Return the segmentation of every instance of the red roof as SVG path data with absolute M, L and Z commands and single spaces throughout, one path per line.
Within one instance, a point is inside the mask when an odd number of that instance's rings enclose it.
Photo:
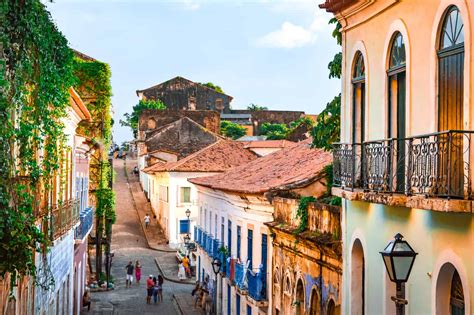
M 318 6 L 322 9 L 326 9 L 326 11 L 334 13 L 341 11 L 353 4 L 358 0 L 324 0 L 326 1 Z
M 295 143 L 287 140 L 265 140 L 263 141 L 254 141 L 246 142 L 246 144 L 245 148 L 282 148 L 290 146 L 294 144 Z
M 161 163 L 155 164 L 143 170 L 148 173 L 165 172 L 222 172 L 234 167 L 250 162 L 258 158 L 254 153 L 244 148 L 244 143 L 236 141 L 226 140 L 222 140 L 214 143 L 201 150 L 194 153 L 176 162 Z
M 325 166 L 332 162 L 332 157 L 331 153 L 320 149 L 314 149 L 310 148 L 311 142 L 311 138 L 296 144 L 260 158 L 247 164 L 234 168 L 226 172 L 217 175 L 198 178 L 188 179 L 192 183 L 220 190 L 254 194 L 259 194 L 274 189 L 282 188 L 286 186 L 297 186 L 302 187 L 306 186 L 313 181 L 319 178 Z

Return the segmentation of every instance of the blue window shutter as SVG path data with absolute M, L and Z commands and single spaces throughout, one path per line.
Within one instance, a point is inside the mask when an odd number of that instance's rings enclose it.
M 237 258 L 241 259 L 241 248 L 240 250 L 241 244 L 241 226 L 237 225 Z
M 252 309 L 250 305 L 247 305 L 247 315 L 252 315 Z
M 227 245 L 229 250 L 229 254 L 232 258 L 232 223 L 229 219 L 228 221 L 228 238 Z
M 189 233 L 189 220 L 180 220 L 180 234 L 184 234 Z
M 231 287 L 228 283 L 227 288 L 227 314 L 230 315 L 231 313 Z
M 237 292 L 236 297 L 236 314 L 240 315 L 240 296 Z
M 249 268 L 252 269 L 253 251 L 253 230 L 249 229 L 248 230 L 248 241 L 247 248 L 248 252 L 247 255 L 249 262 L 250 260 Z

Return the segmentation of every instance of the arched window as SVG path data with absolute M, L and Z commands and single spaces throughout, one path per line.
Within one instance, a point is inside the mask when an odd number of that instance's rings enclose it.
M 300 278 L 297 283 L 296 290 L 295 302 L 296 304 L 296 315 L 303 315 L 304 313 L 304 306 L 305 302 L 304 297 L 304 287 L 302 282 Z
M 336 307 L 333 299 L 330 299 L 330 300 L 327 307 L 327 315 L 335 315 L 336 313 Z
M 351 310 L 351 314 L 363 315 L 365 310 L 365 261 L 363 249 L 362 244 L 358 238 L 354 243 L 352 248 L 351 255 L 351 289 L 350 293 L 351 295 L 350 300 Z
M 393 163 L 395 168 L 392 173 L 396 173 L 395 183 L 386 183 L 395 188 L 397 192 L 404 192 L 405 184 L 405 167 L 404 162 L 405 148 L 404 141 L 400 139 L 405 138 L 406 122 L 406 60 L 405 45 L 403 37 L 400 32 L 396 32 L 393 36 L 390 50 L 388 74 L 388 131 L 387 129 L 388 138 L 398 138 L 395 157 Z
M 464 28 L 462 18 L 458 8 L 455 6 L 451 6 L 446 11 L 441 29 L 438 50 L 438 131 L 455 130 L 463 130 L 463 105 L 464 83 Z M 444 172 L 439 174 L 438 178 L 443 182 L 443 178 L 447 178 L 449 174 L 444 174 L 449 168 L 450 172 L 450 181 L 449 185 L 438 184 L 439 193 L 452 196 L 463 196 L 463 178 L 464 176 L 462 158 L 462 134 L 455 134 L 451 141 L 450 157 L 445 157 L 440 168 Z
M 311 291 L 310 310 L 310 315 L 319 315 L 320 313 L 320 305 L 319 296 L 317 291 L 316 288 L 312 288 L 314 289 Z
M 464 309 L 464 303 L 465 305 L 464 298 L 463 289 L 461 280 L 457 271 L 455 269 L 452 279 L 451 283 L 450 306 L 451 310 L 451 314 L 456 315 L 464 315 L 465 310 Z
M 362 54 L 360 52 L 356 52 L 355 60 L 352 77 L 353 95 L 353 111 L 352 124 L 353 122 L 352 138 L 354 143 L 359 143 L 364 141 L 365 135 L 364 131 L 365 121 L 365 65 Z
M 283 290 L 283 298 L 282 302 L 283 302 L 282 308 L 283 314 L 291 314 L 292 310 L 292 289 L 291 282 L 289 276 L 286 276 L 284 283 Z

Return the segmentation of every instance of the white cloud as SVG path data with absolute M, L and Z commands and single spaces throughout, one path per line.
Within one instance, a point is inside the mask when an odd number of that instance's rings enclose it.
M 183 0 L 179 2 L 183 5 L 183 8 L 187 10 L 194 11 L 200 9 L 201 5 L 199 2 L 192 0 Z
M 327 19 L 318 12 L 316 12 L 310 25 L 306 27 L 286 21 L 281 25 L 280 29 L 271 32 L 263 36 L 257 40 L 257 44 L 263 47 L 284 48 L 289 49 L 303 47 L 312 44 L 316 41 L 318 32 L 328 30 Z
M 284 22 L 279 30 L 274 31 L 267 34 L 262 37 L 258 41 L 258 45 L 266 47 L 287 48 L 291 48 L 302 47 L 309 44 L 315 40 L 314 34 L 310 31 L 301 26 L 295 25 L 290 22 Z

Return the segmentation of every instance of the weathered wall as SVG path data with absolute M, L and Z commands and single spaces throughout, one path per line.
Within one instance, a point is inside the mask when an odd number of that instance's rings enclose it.
M 138 140 L 144 140 L 146 132 L 147 131 L 153 130 L 174 122 L 184 117 L 187 117 L 214 133 L 219 134 L 220 132 L 220 114 L 214 111 L 202 110 L 191 111 L 179 110 L 144 110 L 140 116 L 138 131 Z
M 178 110 L 211 110 L 221 112 L 228 112 L 230 108 L 230 104 L 232 97 L 209 88 L 181 77 L 177 77 L 153 87 L 143 90 L 137 91 L 138 96 L 147 99 L 160 99 L 169 109 Z
M 240 110 L 231 110 L 230 112 L 234 114 L 252 114 L 251 120 L 253 127 L 253 135 L 260 135 L 260 127 L 265 123 L 276 123 L 280 124 L 283 123 L 287 125 L 293 121 L 305 116 L 305 113 L 302 111 L 284 111 L 264 110 L 260 111 Z
M 175 153 L 181 158 L 185 157 L 204 148 L 220 139 L 216 134 L 210 132 L 199 125 L 185 118 L 176 122 L 176 125 L 165 128 L 163 130 L 154 132 L 148 136 L 145 142 L 147 148 L 147 152 L 158 150 L 163 150 Z

